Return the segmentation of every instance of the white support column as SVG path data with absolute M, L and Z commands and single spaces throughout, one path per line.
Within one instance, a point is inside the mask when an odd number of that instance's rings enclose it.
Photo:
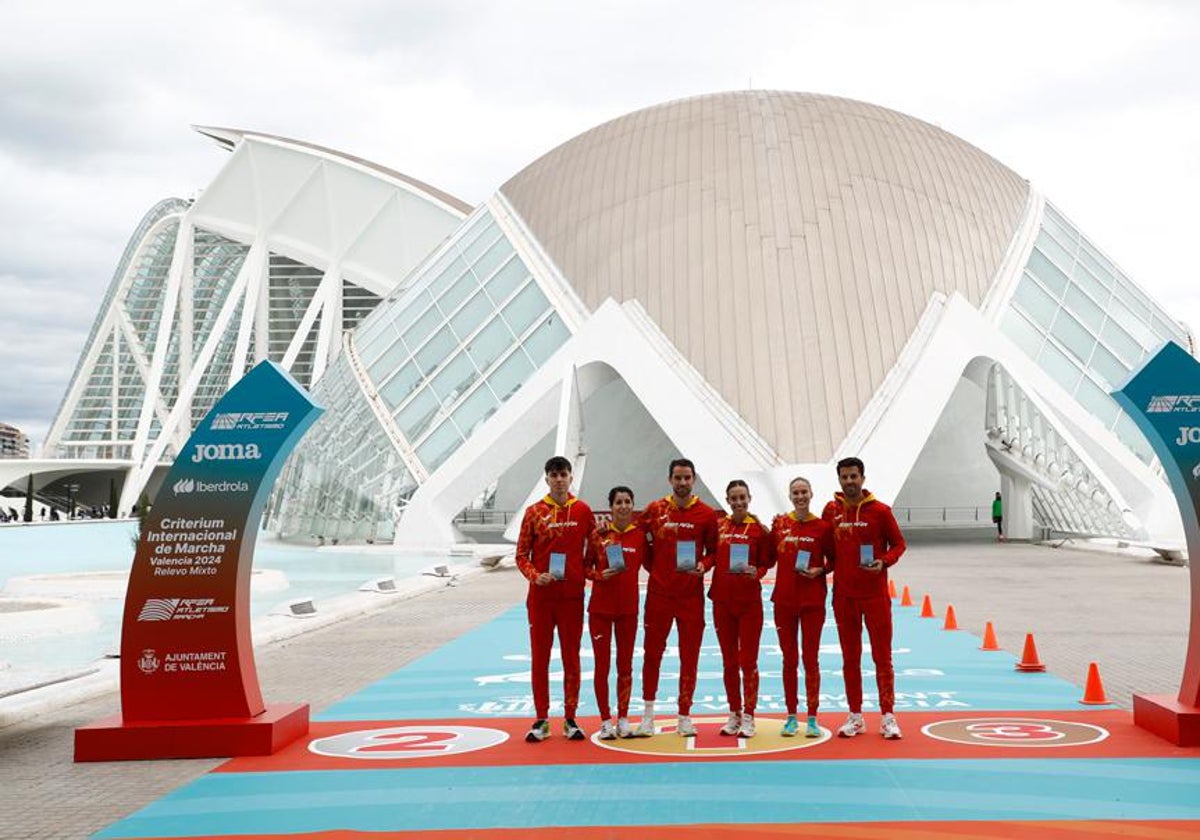
M 254 328 L 262 299 L 262 286 L 266 283 L 263 267 L 265 248 L 261 240 L 256 240 L 249 249 L 242 270 L 247 274 L 247 287 L 243 299 L 243 306 L 237 334 L 228 384 L 231 388 L 246 372 L 246 358 L 249 348 L 250 336 Z
M 584 430 L 582 400 L 579 391 L 578 370 L 573 362 L 568 362 L 561 392 L 556 435 L 555 452 L 572 460 L 574 483 L 576 487 L 582 486 L 583 478 L 586 465 L 587 449 L 584 437 Z
M 290 372 L 291 368 L 310 333 L 317 316 L 325 306 L 325 291 L 328 274 L 315 291 L 281 361 L 281 365 Z
M 1027 541 L 1033 538 L 1034 523 L 1032 505 L 1032 484 L 1026 477 L 1001 469 L 1001 489 L 1003 525 L 1005 539 Z
M 323 312 L 319 327 L 316 350 L 313 362 L 309 387 L 317 381 L 323 373 L 336 349 L 340 346 L 343 302 L 343 286 L 339 264 L 335 262 L 330 264 L 323 277 L 321 285 L 314 297 L 323 297 Z
M 269 328 L 270 284 L 270 254 L 264 239 L 261 237 L 254 242 L 262 251 L 256 277 L 258 281 L 258 301 L 255 314 L 254 323 L 255 353 L 254 357 L 255 365 L 269 358 L 269 344 L 270 332 Z
M 179 327 L 178 331 L 179 349 L 179 380 L 181 384 L 189 378 L 195 357 L 194 313 L 194 247 L 195 227 L 185 219 L 180 228 L 180 237 L 185 246 L 182 262 L 177 268 L 180 272 L 179 301 Z M 184 391 L 181 387 L 176 400 L 185 406 L 183 416 L 189 419 L 185 426 L 190 430 L 190 422 L 193 391 Z M 172 270 L 177 270 L 173 262 Z
M 180 220 L 172 260 L 163 294 L 163 304 L 157 331 L 150 379 L 146 382 L 147 395 L 153 394 L 161 400 L 161 381 L 165 369 L 175 315 L 178 309 L 183 267 L 184 263 L 191 260 L 192 227 L 184 216 Z M 142 406 L 130 459 L 136 463 L 141 461 L 147 448 L 154 403 L 154 399 L 144 399 Z M 131 497 L 127 497 L 131 482 L 127 481 L 121 498 L 121 508 L 126 509 L 132 506 L 142 488 L 138 487 Z
M 114 323 L 111 333 L 112 351 L 111 403 L 110 422 L 110 440 L 115 443 L 118 439 L 119 423 L 118 413 L 119 409 L 120 354 L 120 346 L 121 336 L 118 324 Z M 110 449 L 107 457 L 114 457 L 115 453 Z

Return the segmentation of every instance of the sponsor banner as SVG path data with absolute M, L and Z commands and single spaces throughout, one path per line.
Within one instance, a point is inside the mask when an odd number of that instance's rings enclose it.
M 299 385 L 276 364 L 264 361 L 248 373 L 216 404 L 187 441 L 161 486 L 138 544 L 125 603 L 121 651 L 122 716 L 127 721 L 252 717 L 265 710 L 256 675 L 250 636 L 249 591 L 253 551 L 263 507 L 284 462 L 305 431 L 322 411 Z
M 1167 342 L 1111 396 L 1126 411 L 1150 443 L 1167 476 L 1180 512 L 1190 558 L 1191 616 L 1189 640 L 1179 696 L 1180 702 L 1193 708 L 1200 707 L 1200 564 L 1197 560 L 1200 556 L 1200 363 L 1175 343 Z

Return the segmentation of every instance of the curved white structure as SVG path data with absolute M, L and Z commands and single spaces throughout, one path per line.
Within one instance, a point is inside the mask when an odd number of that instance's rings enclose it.
M 265 358 L 279 362 L 306 386 L 315 382 L 340 349 L 342 336 L 399 284 L 413 266 L 457 227 L 471 209 L 459 200 L 401 174 L 331 150 L 275 136 L 224 129 L 199 128 L 233 154 L 211 184 L 192 201 L 169 199 L 152 208 L 134 234 L 118 267 L 70 385 L 42 450 L 46 455 L 77 460 L 95 458 L 134 462 L 121 494 L 120 509 L 130 510 L 160 464 L 169 461 L 216 399 L 249 368 Z
M 628 483 L 645 499 L 663 491 L 663 465 L 677 452 L 694 459 L 709 487 L 748 477 L 763 510 L 786 509 L 782 487 L 797 471 L 810 475 L 820 496 L 833 491 L 833 461 L 851 453 L 865 458 L 873 491 L 907 505 L 987 504 L 1002 484 L 1008 504 L 1009 536 L 1030 536 L 1036 523 L 1065 532 L 1170 540 L 1177 532 L 1167 491 L 1142 437 L 1106 394 L 1162 340 L 1190 346 L 1190 336 L 1020 177 L 970 144 L 919 120 L 867 104 L 807 94 L 754 91 L 707 96 L 659 105 L 609 122 L 562 144 L 513 177 L 415 272 L 405 291 L 367 318 L 317 392 L 334 410 L 315 428 L 287 474 L 273 525 L 284 533 L 442 545 L 456 539 L 451 517 L 472 502 L 517 510 L 540 486 L 540 460 L 557 451 L 575 459 L 582 495 L 600 499 L 611 484 Z
M 267 512 L 272 531 L 327 540 L 388 539 L 410 546 L 443 546 L 460 538 L 451 521 L 465 506 L 517 511 L 541 486 L 541 462 L 556 451 L 575 459 L 578 491 L 597 500 L 616 482 L 631 485 L 641 501 L 665 492 L 665 463 L 678 453 L 694 459 L 706 488 L 746 477 L 761 513 L 787 508 L 786 479 L 805 473 L 821 498 L 834 490 L 833 462 L 849 454 L 865 458 L 870 489 L 904 509 L 986 504 L 1003 488 L 1009 536 L 1030 537 L 1038 528 L 1174 544 L 1181 538 L 1173 503 L 1148 445 L 1107 394 L 1163 340 L 1193 349 L 1189 334 L 1020 176 L 969 143 L 920 120 L 868 104 L 810 94 L 752 91 L 697 97 L 647 108 L 588 130 L 528 165 L 476 210 L 406 176 L 302 142 L 226 129 L 200 129 L 234 154 L 195 202 L 165 201 L 146 218 L 125 255 L 47 445 L 50 454 L 134 463 L 121 503 L 126 509 L 217 396 L 257 359 L 279 360 L 329 408 L 290 462 Z

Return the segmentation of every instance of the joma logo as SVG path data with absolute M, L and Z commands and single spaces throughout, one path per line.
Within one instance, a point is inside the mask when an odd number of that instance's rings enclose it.
M 197 445 L 191 459 L 193 463 L 199 463 L 203 461 L 228 460 L 261 460 L 261 454 L 257 444 L 236 444 L 213 444 Z

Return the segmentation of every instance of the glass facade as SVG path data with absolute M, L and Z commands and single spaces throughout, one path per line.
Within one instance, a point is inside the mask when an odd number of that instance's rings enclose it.
M 146 398 L 146 374 L 152 364 L 167 296 L 166 291 L 182 217 L 190 204 L 173 198 L 156 205 L 142 221 L 126 249 L 107 294 L 101 313 L 119 305 L 133 339 L 111 320 L 102 332 L 103 315 L 94 324 L 86 347 L 101 346 L 92 366 L 85 371 L 82 358 L 72 381 L 81 376 L 87 377 L 52 454 L 61 457 L 130 458 L 142 406 Z M 191 351 L 194 358 L 211 338 L 217 341 L 212 358 L 201 377 L 189 407 L 192 427 L 198 423 L 228 387 L 242 305 L 239 301 L 222 335 L 213 336 L 217 318 L 247 258 L 250 246 L 197 227 L 192 240 Z M 273 253 L 268 260 L 268 359 L 281 361 L 322 278 L 322 271 Z M 170 329 L 159 387 L 163 406 L 174 406 L 180 394 L 181 319 L 186 315 L 178 306 Z M 381 301 L 380 297 L 343 279 L 341 328 L 351 330 Z M 315 324 L 291 370 L 304 385 L 310 383 L 316 347 Z M 247 369 L 255 363 L 253 339 L 239 368 Z M 161 425 L 157 413 L 152 419 L 148 437 L 156 440 Z M 175 456 L 169 446 L 163 458 Z
M 319 536 L 327 540 L 390 540 L 394 524 L 392 513 L 409 499 L 418 486 L 377 421 L 348 364 L 334 364 L 322 377 L 313 393 L 318 403 L 331 408 L 306 436 L 305 441 L 320 438 L 321 446 L 306 446 L 289 461 L 276 488 L 286 488 L 286 494 L 277 490 L 268 513 L 273 528 L 294 536 Z
M 395 294 L 364 320 L 352 339 L 352 350 L 368 381 L 361 384 L 377 394 L 395 435 L 403 438 L 426 472 L 433 472 L 570 337 L 570 332 L 523 261 L 488 212 L 482 209 L 465 222 L 456 235 L 414 274 L 401 293 Z M 289 478 L 280 484 L 286 503 L 296 508 L 296 499 L 316 499 L 323 492 L 315 489 L 342 481 L 344 452 L 330 460 L 326 453 L 339 451 L 338 430 L 320 422 L 311 430 L 289 466 Z M 301 502 L 295 513 L 281 514 L 277 526 L 284 534 L 331 536 L 318 527 L 361 512 L 361 498 L 323 497 L 322 509 Z M 374 533 L 389 536 L 394 508 L 408 499 L 396 489 L 371 502 Z M 346 425 L 343 405 L 324 394 L 330 371 L 314 392 L 340 427 Z M 366 412 L 353 427 L 356 440 L 377 422 L 374 416 Z M 353 368 L 347 358 L 336 362 L 336 381 L 346 381 Z M 363 397 L 345 390 L 336 398 L 353 403 Z M 370 467 L 378 471 L 396 469 L 381 460 L 373 460 Z M 395 450 L 383 435 L 389 451 Z M 370 481 L 383 480 L 378 473 Z
M 1108 394 L 1163 341 L 1174 341 L 1191 352 L 1188 335 L 1063 216 L 1047 202 L 1042 226 L 1027 264 L 1001 322 L 1001 330 L 1146 463 L 1153 462 L 1153 454 L 1146 440 Z

